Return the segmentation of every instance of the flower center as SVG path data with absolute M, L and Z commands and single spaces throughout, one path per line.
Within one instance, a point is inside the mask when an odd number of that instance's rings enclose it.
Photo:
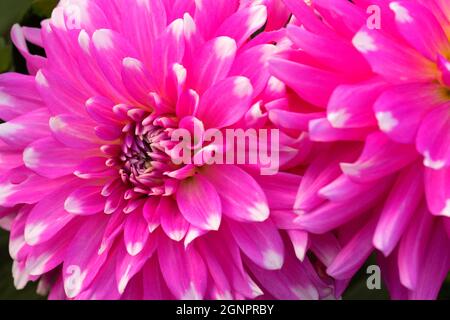
M 170 157 L 166 152 L 167 147 L 170 142 L 169 129 L 159 125 L 155 125 L 152 120 L 148 125 L 145 120 L 126 125 L 124 129 L 124 136 L 122 142 L 122 152 L 120 159 L 122 165 L 119 171 L 122 181 L 131 185 L 136 191 L 147 193 L 153 187 L 162 185 L 164 181 L 164 172 L 175 168 Z

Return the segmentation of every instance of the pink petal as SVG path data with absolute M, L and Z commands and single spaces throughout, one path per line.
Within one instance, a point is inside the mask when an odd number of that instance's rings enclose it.
M 438 170 L 443 168 L 445 166 L 450 166 L 450 151 L 448 147 L 450 143 L 450 121 L 449 104 L 446 104 L 430 112 L 423 121 L 419 129 L 417 136 L 417 149 L 424 157 L 424 165 L 429 168 Z
M 228 37 L 218 37 L 206 42 L 201 49 L 189 70 L 193 73 L 189 75 L 189 83 L 191 84 L 192 88 L 200 94 L 202 94 L 210 87 L 227 76 L 233 63 L 237 50 L 235 41 Z
M 426 251 L 426 246 L 430 237 L 432 229 L 432 217 L 428 211 L 427 211 L 425 206 L 421 206 L 415 213 L 415 217 L 411 221 L 410 225 L 401 240 L 399 245 L 398 262 L 398 266 L 401 283 L 410 290 L 414 290 L 417 286 L 418 281 L 421 271 L 421 265 L 425 259 Z M 421 241 L 417 241 L 417 239 L 421 239 Z
M 279 270 L 283 265 L 285 255 L 283 242 L 277 229 L 273 223 L 269 220 L 263 222 L 251 223 L 234 222 L 233 220 L 227 220 L 231 232 L 241 250 L 255 263 L 262 268 L 269 270 Z
M 161 226 L 168 237 L 175 241 L 181 241 L 185 236 L 188 230 L 190 225 L 184 217 L 178 208 L 177 204 L 174 200 L 167 197 L 163 197 L 160 201 L 157 211 L 158 211 L 157 215 L 160 216 L 161 222 Z
M 211 128 L 222 128 L 233 124 L 242 118 L 250 107 L 251 98 L 253 91 L 252 85 L 248 79 L 244 77 L 231 77 L 220 81 L 206 91 L 201 98 L 196 117 L 203 121 L 206 127 Z M 227 96 L 227 99 L 222 99 L 223 96 Z
M 355 274 L 365 261 L 373 250 L 372 239 L 375 229 L 378 217 L 374 216 L 366 225 L 357 232 L 354 236 L 341 250 L 327 269 L 327 273 L 334 278 L 339 279 L 346 279 L 350 278 Z
M 425 168 L 425 187 L 427 203 L 430 210 L 434 215 L 439 215 L 447 217 L 450 217 L 450 189 L 449 185 L 450 181 L 450 168 L 446 166 L 446 168 L 439 170 Z
M 216 165 L 207 167 L 203 173 L 214 186 L 218 193 L 222 204 L 222 210 L 224 214 L 233 219 L 240 221 L 263 221 L 267 219 L 269 215 L 269 209 L 266 196 L 257 182 L 247 173 L 239 167 L 232 165 Z M 253 190 L 244 196 L 242 195 L 246 190 Z
M 30 112 L 23 116 L 19 116 L 7 122 L 0 124 L 0 139 L 9 145 L 9 149 L 18 150 L 22 150 L 35 140 L 46 137 L 50 135 L 49 126 L 48 124 L 50 116 L 46 108 L 41 108 Z M 32 125 L 33 130 L 29 130 Z
M 70 194 L 67 198 L 64 203 L 64 207 L 67 212 L 78 215 L 89 215 L 97 213 L 103 211 L 105 204 L 105 197 L 101 195 L 102 186 L 84 186 L 77 189 Z
M 420 166 L 413 165 L 402 171 L 385 202 L 384 207 L 380 215 L 374 236 L 373 241 L 374 246 L 388 256 L 392 251 L 398 242 L 409 223 L 422 197 L 423 189 L 423 177 Z
M 375 115 L 378 121 L 378 127 L 393 140 L 402 143 L 413 143 L 415 139 L 420 125 L 428 111 L 446 101 L 440 97 L 441 86 L 434 84 L 412 83 L 414 84 L 406 84 L 395 86 L 383 93 L 376 102 L 374 106 Z
M 73 238 L 71 242 L 67 247 L 62 271 L 64 279 L 64 287 L 66 294 L 69 298 L 74 298 L 90 284 L 107 258 L 107 254 L 98 254 L 102 239 L 108 219 L 100 213 L 99 215 L 88 217 L 82 225 L 77 233 Z
M 24 151 L 23 157 L 25 165 L 30 169 L 43 176 L 50 178 L 56 178 L 71 174 L 75 171 L 75 169 L 83 160 L 87 156 L 88 152 L 86 151 L 73 152 L 73 149 L 65 146 L 51 137 L 37 140 L 28 146 Z
M 116 271 L 116 278 L 118 285 L 118 290 L 122 295 L 129 282 L 137 273 L 141 271 L 143 267 L 147 260 L 151 258 L 157 247 L 157 243 L 158 238 L 154 236 L 147 241 L 144 247 L 140 253 L 136 255 L 131 255 L 125 251 L 118 257 Z
M 201 257 L 194 247 L 190 246 L 185 250 L 182 244 L 167 239 L 163 239 L 158 247 L 158 255 L 160 267 L 163 272 L 163 276 L 172 294 L 178 299 L 191 300 L 203 298 L 206 290 L 206 267 Z
M 343 172 L 353 180 L 357 182 L 369 182 L 386 176 L 406 166 L 414 161 L 417 157 L 416 151 L 409 145 L 401 144 L 393 142 L 382 133 L 374 133 L 367 138 L 363 152 L 357 161 L 351 164 L 349 163 L 341 163 L 341 168 Z M 388 157 L 392 161 L 384 161 Z
M 218 29 L 216 33 L 217 36 L 228 36 L 235 39 L 238 47 L 240 47 L 245 41 L 249 39 L 251 35 L 262 27 L 266 23 L 267 17 L 267 10 L 265 6 L 256 5 L 251 7 L 244 9 L 239 10 L 224 21 Z M 242 26 L 239 30 L 235 26 Z
M 222 210 L 221 202 L 215 187 L 203 176 L 198 175 L 194 177 L 183 181 L 178 188 L 176 199 L 181 213 L 183 214 L 184 218 L 192 224 L 202 229 L 209 230 L 218 230 L 221 222 Z
M 274 58 L 270 60 L 270 69 L 273 75 L 284 82 L 290 87 L 304 100 L 314 105 L 323 106 L 327 105 L 329 99 L 334 89 L 344 81 L 335 73 L 323 70 L 313 67 L 278 58 Z
M 94 129 L 95 124 L 80 117 L 69 114 L 62 114 L 57 116 L 51 117 L 49 123 L 53 136 L 56 140 L 69 147 L 79 149 L 92 148 L 98 146 L 101 142 L 95 134 Z
M 450 49 L 447 37 L 439 22 L 431 12 L 424 6 L 418 3 L 412 3 L 408 1 L 397 1 L 390 3 L 389 7 L 395 14 L 396 25 L 399 32 L 408 43 L 430 60 L 434 60 L 437 58 L 436 53 Z

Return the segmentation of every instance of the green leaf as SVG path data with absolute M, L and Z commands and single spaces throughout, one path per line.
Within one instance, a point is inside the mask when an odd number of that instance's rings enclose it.
M 0 38 L 0 73 L 6 72 L 10 69 L 12 61 L 12 48 L 11 44 L 7 43 L 4 38 Z
M 28 10 L 32 4 L 32 0 L 0 0 L 0 34 L 4 36 L 8 34 L 10 29 L 13 24 L 21 20 L 24 15 Z
M 34 0 L 31 8 L 34 14 L 38 15 L 38 16 L 46 18 L 46 17 L 50 17 L 51 13 L 53 9 L 57 4 L 59 0 Z

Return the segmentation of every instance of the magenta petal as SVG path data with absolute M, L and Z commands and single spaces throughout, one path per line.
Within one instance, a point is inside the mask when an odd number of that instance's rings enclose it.
M 177 242 L 164 239 L 158 248 L 158 256 L 160 265 L 163 272 L 163 276 L 170 290 L 175 297 L 179 299 L 191 300 L 196 299 L 202 299 L 206 289 L 206 277 L 203 276 L 206 272 L 206 268 L 202 258 L 196 250 L 191 245 L 185 250 L 182 244 Z
M 178 208 L 176 201 L 172 199 L 167 197 L 163 197 L 160 201 L 157 210 L 157 216 L 160 217 L 161 226 L 168 237 L 175 241 L 181 241 L 186 234 L 189 228 L 190 224 L 184 217 Z
M 423 162 L 426 167 L 437 170 L 441 169 L 445 166 L 450 166 L 450 148 L 447 147 L 450 143 L 450 119 L 449 104 L 446 104 L 432 111 L 426 116 L 421 125 L 417 135 L 417 150 L 425 157 Z
M 450 217 L 450 167 L 439 170 L 429 169 L 425 169 L 425 187 L 426 195 L 428 206 L 431 212 L 436 215 L 442 215 L 440 216 Z
M 62 271 L 64 279 L 64 287 L 66 294 L 69 298 L 74 298 L 89 285 L 97 274 L 107 257 L 107 253 L 98 254 L 107 221 L 106 216 L 100 214 L 95 216 L 90 217 L 80 226 L 79 230 L 65 250 L 65 256 Z
M 269 215 L 269 209 L 267 199 L 265 193 L 254 179 L 247 173 L 239 167 L 231 165 L 214 165 L 208 167 L 203 173 L 214 186 L 218 193 L 222 204 L 223 213 L 233 219 L 240 221 L 263 221 L 267 219 Z M 244 196 L 243 193 L 247 190 L 252 190 L 252 192 Z
M 269 220 L 263 222 L 249 223 L 239 223 L 229 219 L 228 223 L 232 234 L 240 248 L 251 260 L 261 267 L 268 270 L 279 270 L 283 265 L 285 253 L 283 243 L 278 230 L 273 223 Z
M 85 186 L 77 189 L 69 195 L 65 201 L 64 206 L 65 210 L 70 213 L 80 215 L 89 215 L 97 213 L 104 210 L 105 204 L 105 198 L 101 194 L 102 186 Z
M 220 199 L 214 186 L 203 176 L 198 175 L 194 177 L 184 181 L 180 184 L 176 197 L 179 209 L 187 221 L 200 228 L 207 230 L 218 230 L 221 222 L 222 211 L 222 207 Z
M 201 98 L 197 113 L 197 117 L 209 128 L 220 128 L 232 125 L 243 117 L 250 107 L 251 98 L 253 93 L 253 89 L 249 79 L 241 76 L 237 77 L 230 77 L 218 82 L 207 90 Z M 228 96 L 226 100 L 220 98 L 224 96 Z

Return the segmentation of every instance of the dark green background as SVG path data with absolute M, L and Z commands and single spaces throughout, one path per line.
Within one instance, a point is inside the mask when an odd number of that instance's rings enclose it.
M 29 26 L 39 26 L 39 22 L 50 15 L 52 9 L 58 0 L 0 0 L 0 73 L 13 70 L 19 72 L 25 73 L 24 61 L 10 43 L 9 34 L 9 29 L 14 23 L 18 23 Z M 8 234 L 0 229 L 0 299 L 43 299 L 35 293 L 36 285 L 28 285 L 24 290 L 18 291 L 14 288 L 11 273 L 11 261 L 8 251 Z M 363 268 L 355 277 L 344 296 L 345 299 L 387 299 L 388 295 L 385 289 L 379 290 L 368 290 L 366 286 L 366 275 Z M 440 299 L 450 299 L 450 279 L 448 279 L 442 291 Z M 370 265 L 374 263 L 374 259 L 372 256 Z

